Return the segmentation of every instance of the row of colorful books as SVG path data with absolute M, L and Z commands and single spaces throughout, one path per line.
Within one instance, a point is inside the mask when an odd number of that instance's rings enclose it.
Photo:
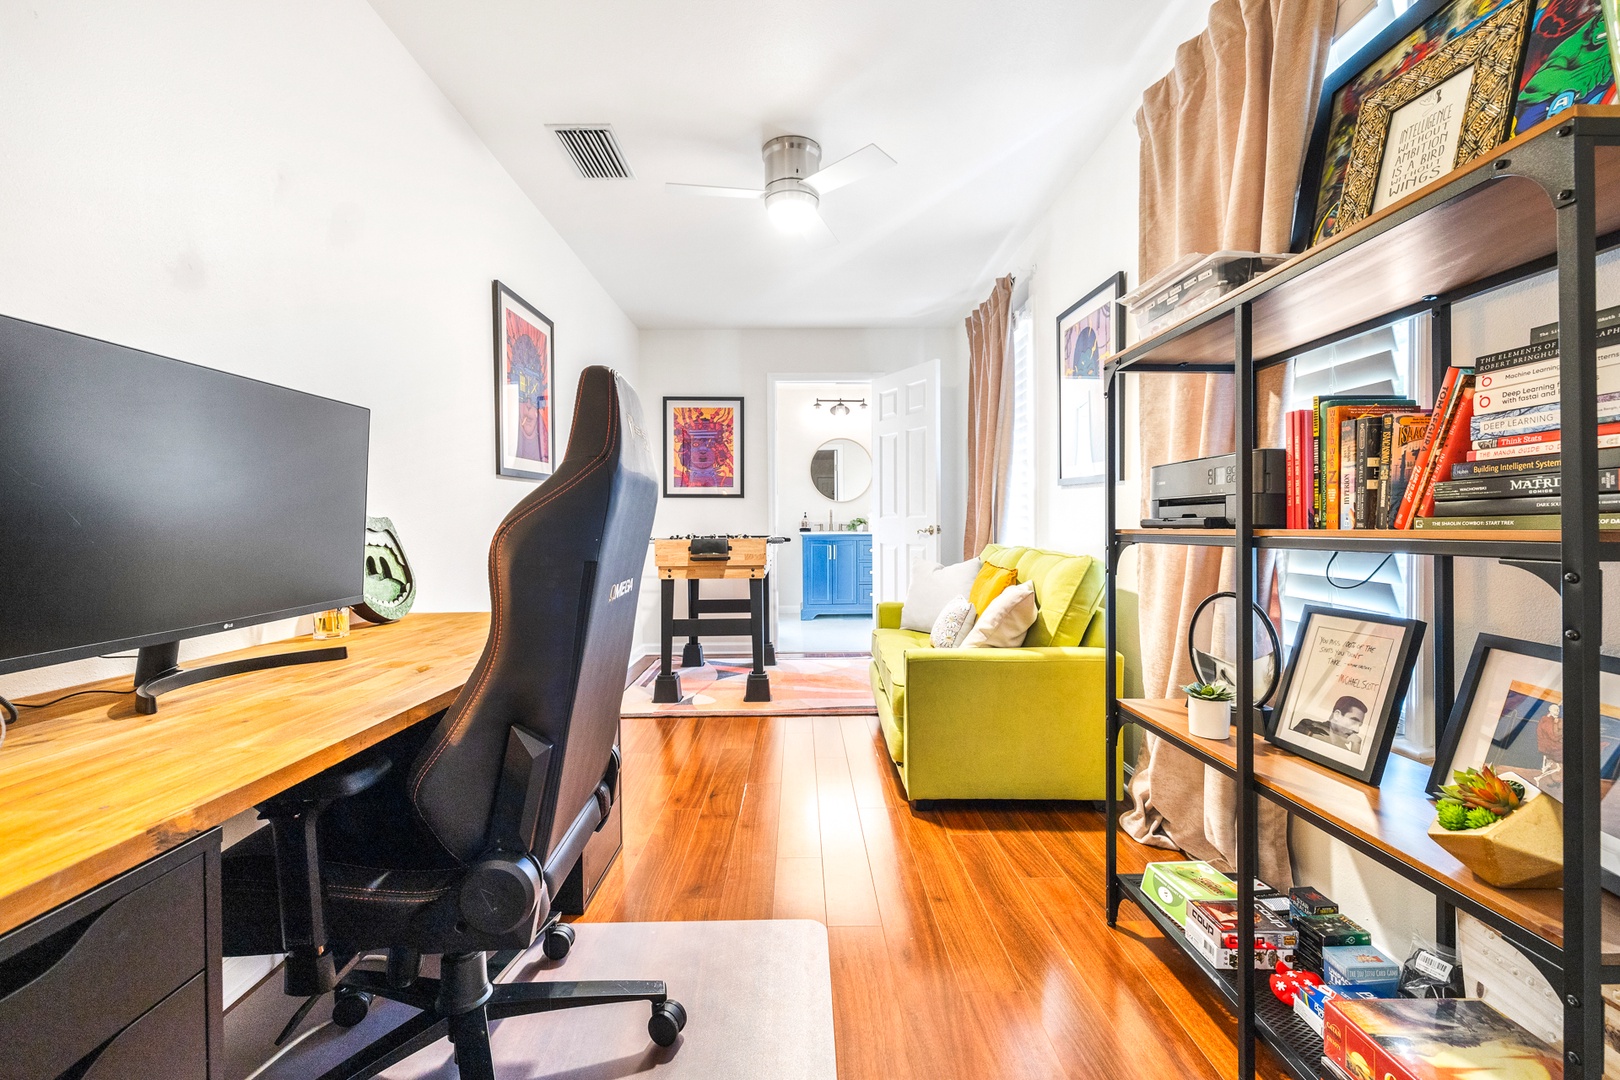
M 1412 399 L 1392 396 L 1325 396 L 1314 398 L 1312 408 L 1287 415 L 1288 527 L 1295 529 L 1550 529 L 1559 527 L 1561 502 L 1560 382 L 1556 325 L 1534 327 L 1530 344 L 1478 357 L 1472 366 L 1448 368 L 1433 409 L 1418 409 Z M 1600 312 L 1597 363 L 1600 526 L 1620 529 L 1620 307 Z

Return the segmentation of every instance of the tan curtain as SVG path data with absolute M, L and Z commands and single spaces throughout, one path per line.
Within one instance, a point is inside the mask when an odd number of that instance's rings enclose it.
M 1136 120 L 1141 143 L 1139 274 L 1145 281 L 1187 253 L 1233 250 L 1285 252 L 1301 165 L 1334 27 L 1336 0 L 1214 0 L 1207 32 L 1179 47 L 1173 72 L 1147 90 Z M 1130 789 L 1135 805 L 1123 822 L 1129 833 L 1144 842 L 1230 865 L 1234 847 L 1235 788 L 1229 780 L 1160 740 L 1151 738 Z M 1139 555 L 1143 682 L 1148 698 L 1179 696 L 1179 686 L 1193 678 L 1184 643 L 1192 610 L 1206 595 L 1232 586 L 1232 552 L 1219 549 L 1143 545 Z M 1143 377 L 1139 383 L 1144 492 L 1149 467 L 1166 462 L 1232 451 L 1234 404 L 1230 375 L 1184 374 Z M 1261 799 L 1260 876 L 1275 885 L 1291 883 L 1285 813 Z M 1257 432 L 1261 445 L 1282 445 L 1282 367 L 1278 365 L 1258 375 Z M 1259 569 L 1267 593 L 1273 577 L 1269 559 Z
M 992 540 L 998 509 L 998 488 L 1005 483 L 1007 448 L 1002 420 L 1009 351 L 1010 309 L 1014 280 L 1010 274 L 997 280 L 989 297 L 965 320 L 970 350 L 968 397 L 968 486 L 963 559 L 972 559 Z

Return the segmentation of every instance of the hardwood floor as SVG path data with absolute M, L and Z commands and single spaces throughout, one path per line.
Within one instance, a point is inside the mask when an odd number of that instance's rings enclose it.
M 1234 1025 L 1229 1010 L 1184 956 L 1127 901 L 1115 931 L 1106 928 L 1102 909 L 1103 815 L 1078 803 L 947 803 L 935 811 L 913 814 L 878 735 L 876 717 L 682 718 L 624 720 L 625 844 L 585 918 L 591 921 L 810 918 L 828 926 L 840 1080 L 1043 1078 L 1227 1077 L 1235 1074 Z M 1121 838 L 1121 863 L 1128 870 L 1166 855 Z M 1262 1076 L 1283 1077 L 1276 1059 L 1262 1051 Z

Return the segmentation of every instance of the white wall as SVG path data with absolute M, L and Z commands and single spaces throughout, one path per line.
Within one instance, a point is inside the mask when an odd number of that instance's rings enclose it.
M 372 410 L 370 510 L 394 519 L 418 575 L 422 611 L 487 608 L 484 550 L 500 519 L 533 485 L 494 476 L 491 279 L 500 278 L 557 323 L 559 452 L 580 368 L 598 362 L 637 374 L 638 332 L 364 0 L 126 0 L 90 5 L 0 3 L 0 161 L 0 312 L 364 405 Z M 91 663 L 0 680 L 0 688 L 16 695 L 130 669 L 128 664 Z M 191 644 L 188 655 L 288 633 L 281 625 Z
M 817 398 L 865 398 L 870 404 L 870 382 L 828 382 L 814 383 L 782 381 L 775 384 L 771 469 L 774 482 L 774 513 L 771 532 L 793 538 L 793 542 L 779 547 L 776 554 L 778 611 L 783 618 L 791 618 L 802 603 L 802 546 L 798 527 L 805 516 L 819 529 L 827 529 L 830 515 L 833 527 L 840 528 L 856 517 L 871 518 L 871 484 L 852 497 L 837 503 L 820 492 L 811 480 L 810 459 L 821 446 L 833 439 L 849 440 L 864 448 L 870 461 L 871 410 L 852 405 L 848 414 L 834 417 L 827 406 L 815 408 Z
M 654 430 L 662 429 L 661 397 L 685 395 L 742 395 L 744 399 L 744 497 L 660 499 L 654 535 L 722 533 L 758 534 L 770 531 L 768 403 L 772 376 L 864 377 L 899 370 L 935 358 L 942 360 L 941 550 L 947 558 L 961 549 L 965 513 L 967 340 L 962 325 L 940 328 L 790 329 L 654 329 L 641 331 L 639 391 Z M 646 652 L 657 649 L 657 583 L 649 573 L 643 587 L 640 640 Z

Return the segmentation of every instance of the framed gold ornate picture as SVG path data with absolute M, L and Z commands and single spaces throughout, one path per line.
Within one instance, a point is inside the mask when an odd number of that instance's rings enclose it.
M 1335 231 L 1341 230 L 1408 195 L 1498 145 L 1505 138 L 1512 115 L 1518 70 L 1531 10 L 1531 0 L 1509 0 L 1468 32 L 1450 41 L 1370 94 L 1361 104 L 1343 185 Z

